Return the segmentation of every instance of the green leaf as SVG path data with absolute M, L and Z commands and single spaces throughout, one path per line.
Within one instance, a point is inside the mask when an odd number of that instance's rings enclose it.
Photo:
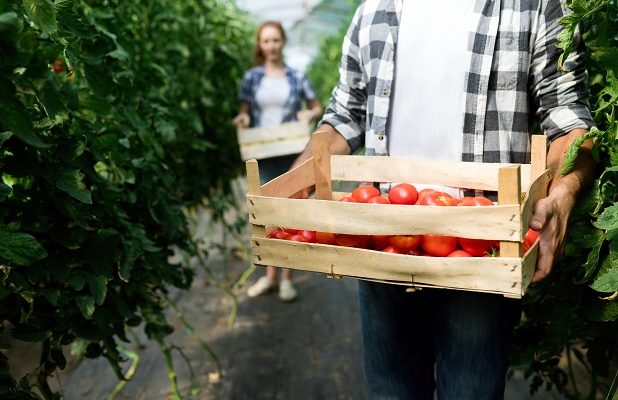
M 69 282 L 73 288 L 77 291 L 79 291 L 83 289 L 85 285 L 85 279 L 83 275 L 79 274 L 72 274 L 69 280 Z
M 56 183 L 57 188 L 69 194 L 70 196 L 83 203 L 92 204 L 91 193 L 86 187 L 83 181 L 84 175 L 78 170 L 64 170 L 60 175 Z
M 618 319 L 618 302 L 612 301 L 603 301 L 590 307 L 587 311 L 587 315 L 590 320 L 602 322 L 614 321 Z
M 131 275 L 132 270 L 138 255 L 142 252 L 142 245 L 140 241 L 136 239 L 132 239 L 129 246 L 125 242 L 124 244 L 125 250 L 122 255 L 121 261 L 118 273 L 121 280 L 125 282 L 129 282 Z
M 13 135 L 12 134 L 10 131 L 6 131 L 4 132 L 0 132 L 0 146 Z
M 53 5 L 57 12 L 63 11 L 66 11 L 72 9 L 73 5 L 73 0 L 55 0 Z
M 11 335 L 19 340 L 30 342 L 41 342 L 51 337 L 51 332 L 47 330 L 42 330 L 38 328 L 31 326 L 27 324 L 17 324 L 11 331 Z
M 47 257 L 47 253 L 37 240 L 32 236 L 28 234 L 10 231 L 4 227 L 0 227 L 0 257 L 10 263 L 17 265 L 29 265 L 36 261 Z
M 600 229 L 607 230 L 611 230 L 618 229 L 618 204 L 606 208 L 594 224 L 594 226 Z
M 589 132 L 576 138 L 573 142 L 569 147 L 563 163 L 563 167 L 560 173 L 563 176 L 569 173 L 573 168 L 575 164 L 578 154 L 579 149 L 585 140 L 596 137 L 599 132 L 597 128 L 593 127 Z
M 95 299 L 91 296 L 80 296 L 76 298 L 76 302 L 83 316 L 87 319 L 91 319 L 95 309 Z
M 4 127 L 9 129 L 17 138 L 37 148 L 44 148 L 49 146 L 43 143 L 34 130 L 31 120 L 32 120 L 22 103 L 14 97 L 15 89 L 14 85 L 10 82 L 0 79 L 0 93 L 3 93 L 0 97 L 0 114 L 2 117 L 2 122 Z
M 603 273 L 599 273 L 596 280 L 589 286 L 598 292 L 609 293 L 618 291 L 618 261 L 614 259 L 609 270 Z
M 56 32 L 57 28 L 56 17 L 56 10 L 51 0 L 24 0 L 23 6 L 29 18 L 45 33 L 50 34 Z
M 1 182 L 0 183 L 0 202 L 6 200 L 11 193 L 12 192 L 12 188 L 9 186 Z
M 105 299 L 107 292 L 107 285 L 108 279 L 104 276 L 100 275 L 96 276 L 90 275 L 88 277 L 88 283 L 90 290 L 94 297 L 95 301 L 97 305 L 102 305 Z

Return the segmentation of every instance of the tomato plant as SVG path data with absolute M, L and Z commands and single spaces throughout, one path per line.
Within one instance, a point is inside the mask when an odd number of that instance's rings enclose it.
M 389 191 L 388 195 L 388 199 L 391 204 L 405 204 L 409 205 L 414 204 L 417 200 L 418 194 L 416 189 L 413 185 L 406 183 L 402 183 L 395 186 Z
M 351 197 L 360 203 L 366 203 L 372 198 L 380 195 L 380 191 L 373 186 L 369 185 L 362 185 L 353 190 Z

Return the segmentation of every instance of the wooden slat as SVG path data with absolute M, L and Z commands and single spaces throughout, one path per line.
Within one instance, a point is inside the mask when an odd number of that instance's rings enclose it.
M 498 240 L 520 240 L 521 230 L 520 205 L 481 207 L 453 207 L 366 204 L 307 199 L 287 199 L 248 195 L 250 224 L 271 225 L 292 228 L 354 234 L 430 234 Z
M 535 271 L 536 266 L 536 262 L 538 255 L 538 241 L 530 247 L 530 248 L 524 256 L 522 263 L 522 276 L 521 295 L 523 296 L 526 290 L 530 284 Z
M 403 157 L 375 156 L 371 157 L 363 156 L 352 156 L 332 155 L 331 160 L 331 174 L 333 180 L 383 182 L 411 182 L 423 184 L 432 184 L 463 188 L 470 188 L 496 191 L 498 187 L 498 172 L 500 167 L 516 164 L 502 164 L 422 160 Z
M 261 193 L 260 178 L 258 164 L 257 160 L 250 160 L 246 162 L 247 184 L 248 190 L 247 199 L 248 207 L 251 201 L 248 197 L 255 195 L 259 196 Z M 258 225 L 253 225 L 253 237 L 265 237 L 265 227 Z
M 319 131 L 315 133 L 314 132 L 311 143 L 311 148 L 314 161 L 315 189 L 315 198 L 323 200 L 332 200 L 332 194 L 331 169 L 330 163 L 329 135 L 325 132 Z
M 252 144 L 256 142 L 266 142 L 275 140 L 303 135 L 309 138 L 310 126 L 307 122 L 301 121 L 296 121 L 292 122 L 287 122 L 277 126 L 269 127 L 258 127 L 238 130 L 237 134 L 240 146 L 245 145 Z
M 262 143 L 255 143 L 248 145 L 244 145 L 240 146 L 241 157 L 243 160 L 254 159 L 261 159 L 286 155 L 297 154 L 303 151 L 309 141 L 309 137 L 306 135 L 303 136 L 291 137 L 284 140 Z
M 313 158 L 310 158 L 293 169 L 268 182 L 262 186 L 261 191 L 264 196 L 275 197 L 280 197 L 287 198 L 301 190 L 315 184 Z
M 499 173 L 499 182 L 498 201 L 500 205 L 516 205 L 519 210 L 521 199 L 520 165 L 508 166 L 500 168 Z M 500 253 L 501 257 L 521 257 L 521 241 L 523 238 L 521 219 L 518 218 L 519 227 L 518 225 L 514 232 L 517 242 L 500 241 Z M 520 216 L 518 210 L 518 216 Z
M 401 282 L 406 283 L 433 285 L 471 290 L 488 291 L 493 293 L 508 294 L 516 298 L 521 292 L 521 260 L 517 258 L 489 257 L 470 258 L 422 257 L 399 255 L 368 250 L 267 239 L 256 238 L 251 240 L 254 250 L 254 263 L 262 265 L 271 265 L 330 274 Z
M 530 180 L 533 181 L 539 176 L 544 173 L 547 168 L 547 137 L 544 135 L 532 135 L 531 152 L 531 163 Z
M 537 177 L 528 190 L 525 197 L 522 202 L 522 226 L 524 231 L 527 231 L 527 227 L 529 226 L 529 222 L 532 215 L 534 206 L 537 200 L 547 197 L 547 189 L 550 179 L 550 175 L 549 170 L 545 170 L 542 174 Z

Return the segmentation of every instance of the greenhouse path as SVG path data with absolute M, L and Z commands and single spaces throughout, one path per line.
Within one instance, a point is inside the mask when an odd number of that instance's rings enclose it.
M 197 333 L 211 346 L 221 361 L 223 374 L 220 380 L 213 374 L 216 370 L 215 365 L 199 343 L 185 331 L 174 316 L 169 317 L 178 329 L 170 338 L 170 342 L 180 347 L 191 361 L 195 376 L 192 382 L 187 364 L 176 351 L 174 358 L 180 388 L 187 398 L 210 399 L 369 399 L 361 365 L 359 324 L 356 300 L 356 282 L 352 279 L 332 280 L 312 273 L 297 273 L 295 278 L 300 294 L 298 300 L 289 304 L 282 303 L 275 294 L 250 300 L 241 289 L 237 291 L 239 305 L 237 319 L 233 326 L 226 324 L 232 302 L 213 286 L 205 286 L 202 278 L 197 279 L 191 290 L 178 298 L 178 305 Z M 115 398 L 119 399 L 167 399 L 170 393 L 164 358 L 155 343 L 149 343 L 138 352 L 141 358 L 134 377 Z M 80 367 L 60 376 L 66 400 L 91 399 L 105 399 L 117 382 L 105 360 L 84 360 Z M 526 384 L 519 378 L 508 382 L 506 399 L 515 400 L 559 398 L 545 393 L 530 398 Z M 232 259 L 228 267 L 231 275 L 239 274 L 247 268 L 246 263 Z M 223 267 L 223 259 L 219 255 L 211 261 L 211 268 Z M 250 283 L 261 273 L 259 269 L 250 278 Z M 193 396 L 186 395 L 193 389 Z

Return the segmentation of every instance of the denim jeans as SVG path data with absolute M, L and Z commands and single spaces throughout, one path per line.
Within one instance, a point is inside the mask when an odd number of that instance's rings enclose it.
M 503 399 L 509 354 L 509 345 L 513 329 L 519 320 L 521 313 L 520 302 L 497 295 L 441 289 L 426 289 L 408 294 L 403 286 L 359 281 L 359 295 L 362 330 L 364 366 L 372 399 L 430 400 L 434 398 L 434 389 L 439 400 L 466 400 Z
M 259 160 L 258 162 L 260 177 L 261 184 L 265 184 L 267 182 L 288 171 L 291 165 L 298 156 L 298 153 L 293 155 L 281 156 L 263 159 Z

